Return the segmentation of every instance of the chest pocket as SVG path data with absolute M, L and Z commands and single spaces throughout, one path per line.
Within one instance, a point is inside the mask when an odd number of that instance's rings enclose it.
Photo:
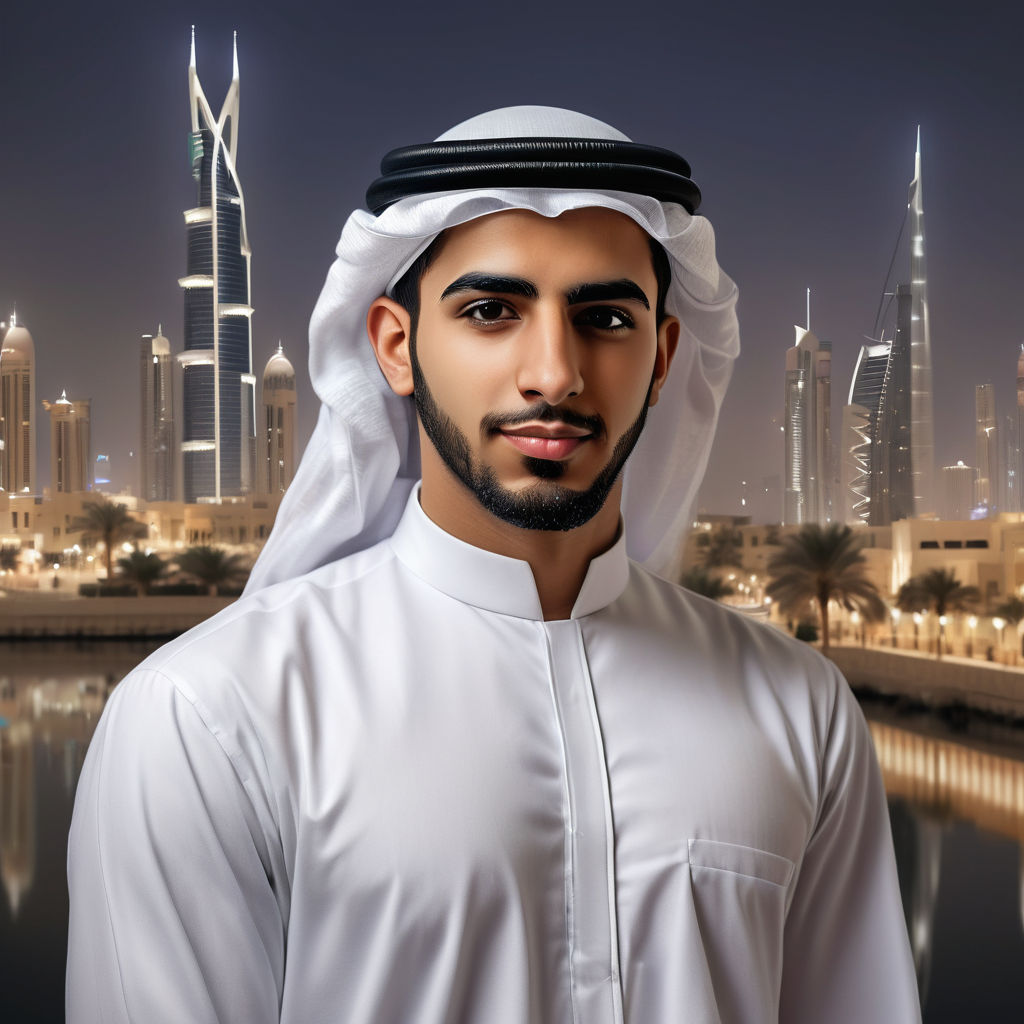
M 689 870 L 695 910 L 709 970 L 723 1021 L 759 1022 L 776 1019 L 781 979 L 784 930 L 788 889 L 795 869 L 791 860 L 764 850 L 709 839 L 688 839 Z

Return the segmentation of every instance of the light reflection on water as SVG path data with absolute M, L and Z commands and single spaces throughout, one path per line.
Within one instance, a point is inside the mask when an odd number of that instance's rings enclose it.
M 1016 980 L 1024 960 L 1024 870 L 1020 855 L 1024 832 L 1024 730 L 1002 729 L 996 738 L 951 734 L 931 715 L 902 719 L 870 706 L 866 709 L 887 790 L 904 904 L 928 1024 L 959 1020 L 985 1021 L 1018 1020 L 1024 1003 Z M 0 901 L 0 1001 L 4 1021 L 62 1021 L 67 909 L 65 876 L 66 838 L 74 793 L 87 746 L 108 695 L 119 680 L 157 645 L 106 644 L 102 645 L 0 645 L 0 868 L 5 898 Z M 972 986 L 971 971 L 981 980 Z

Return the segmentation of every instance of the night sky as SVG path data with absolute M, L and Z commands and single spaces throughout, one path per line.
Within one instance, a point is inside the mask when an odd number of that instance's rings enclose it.
M 112 455 L 114 483 L 138 483 L 127 453 L 138 437 L 137 339 L 162 324 L 175 352 L 182 348 L 182 295 L 176 281 L 186 268 L 183 210 L 196 204 L 187 151 L 189 30 L 196 23 L 198 75 L 216 113 L 231 77 L 231 31 L 237 28 L 241 85 L 239 161 L 252 248 L 254 370 L 258 375 L 280 339 L 297 369 L 303 442 L 311 431 L 317 407 L 305 372 L 307 323 L 343 224 L 389 148 L 428 140 L 468 116 L 502 105 L 538 103 L 574 108 L 608 121 L 637 141 L 674 148 L 689 160 L 717 234 L 720 262 L 739 284 L 743 345 L 700 503 L 707 511 L 738 512 L 741 479 L 754 499 L 761 480 L 782 473 L 781 421 L 784 355 L 805 315 L 805 288 L 812 288 L 812 330 L 832 342 L 835 435 L 859 346 L 872 328 L 885 274 L 906 206 L 916 130 L 921 125 L 938 464 L 973 459 L 974 384 L 993 382 L 1001 416 L 1013 409 L 1015 367 L 1024 332 L 1018 313 L 1024 244 L 1021 39 L 1024 15 L 998 3 L 855 3 L 843 7 L 633 1 L 622 5 L 411 3 L 395 4 L 193 4 L 4 5 L 0 30 L 0 317 L 14 307 L 36 341 L 37 398 L 93 398 L 93 451 Z M 48 425 L 40 404 L 40 480 L 48 483 Z M 780 503 L 753 502 L 757 519 L 778 520 Z

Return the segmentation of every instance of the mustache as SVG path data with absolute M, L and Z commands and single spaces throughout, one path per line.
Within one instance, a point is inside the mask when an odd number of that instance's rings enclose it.
M 602 417 L 598 415 L 589 416 L 571 409 L 553 406 L 545 402 L 540 402 L 525 409 L 506 413 L 489 413 L 482 418 L 481 427 L 486 435 L 498 434 L 503 428 L 515 426 L 529 422 L 562 422 L 570 426 L 585 430 L 597 437 L 603 436 L 605 432 L 605 425 Z

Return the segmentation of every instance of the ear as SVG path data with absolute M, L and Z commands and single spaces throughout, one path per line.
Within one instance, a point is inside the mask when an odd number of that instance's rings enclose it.
M 398 395 L 407 396 L 413 394 L 413 378 L 409 348 L 411 329 L 411 318 L 407 310 L 394 300 L 382 296 L 371 302 L 366 321 L 367 333 L 379 366 L 393 392 Z
M 679 342 L 681 327 L 679 319 L 673 316 L 667 316 L 658 329 L 657 351 L 652 383 L 649 406 L 654 406 L 658 401 L 660 390 L 666 379 Z

